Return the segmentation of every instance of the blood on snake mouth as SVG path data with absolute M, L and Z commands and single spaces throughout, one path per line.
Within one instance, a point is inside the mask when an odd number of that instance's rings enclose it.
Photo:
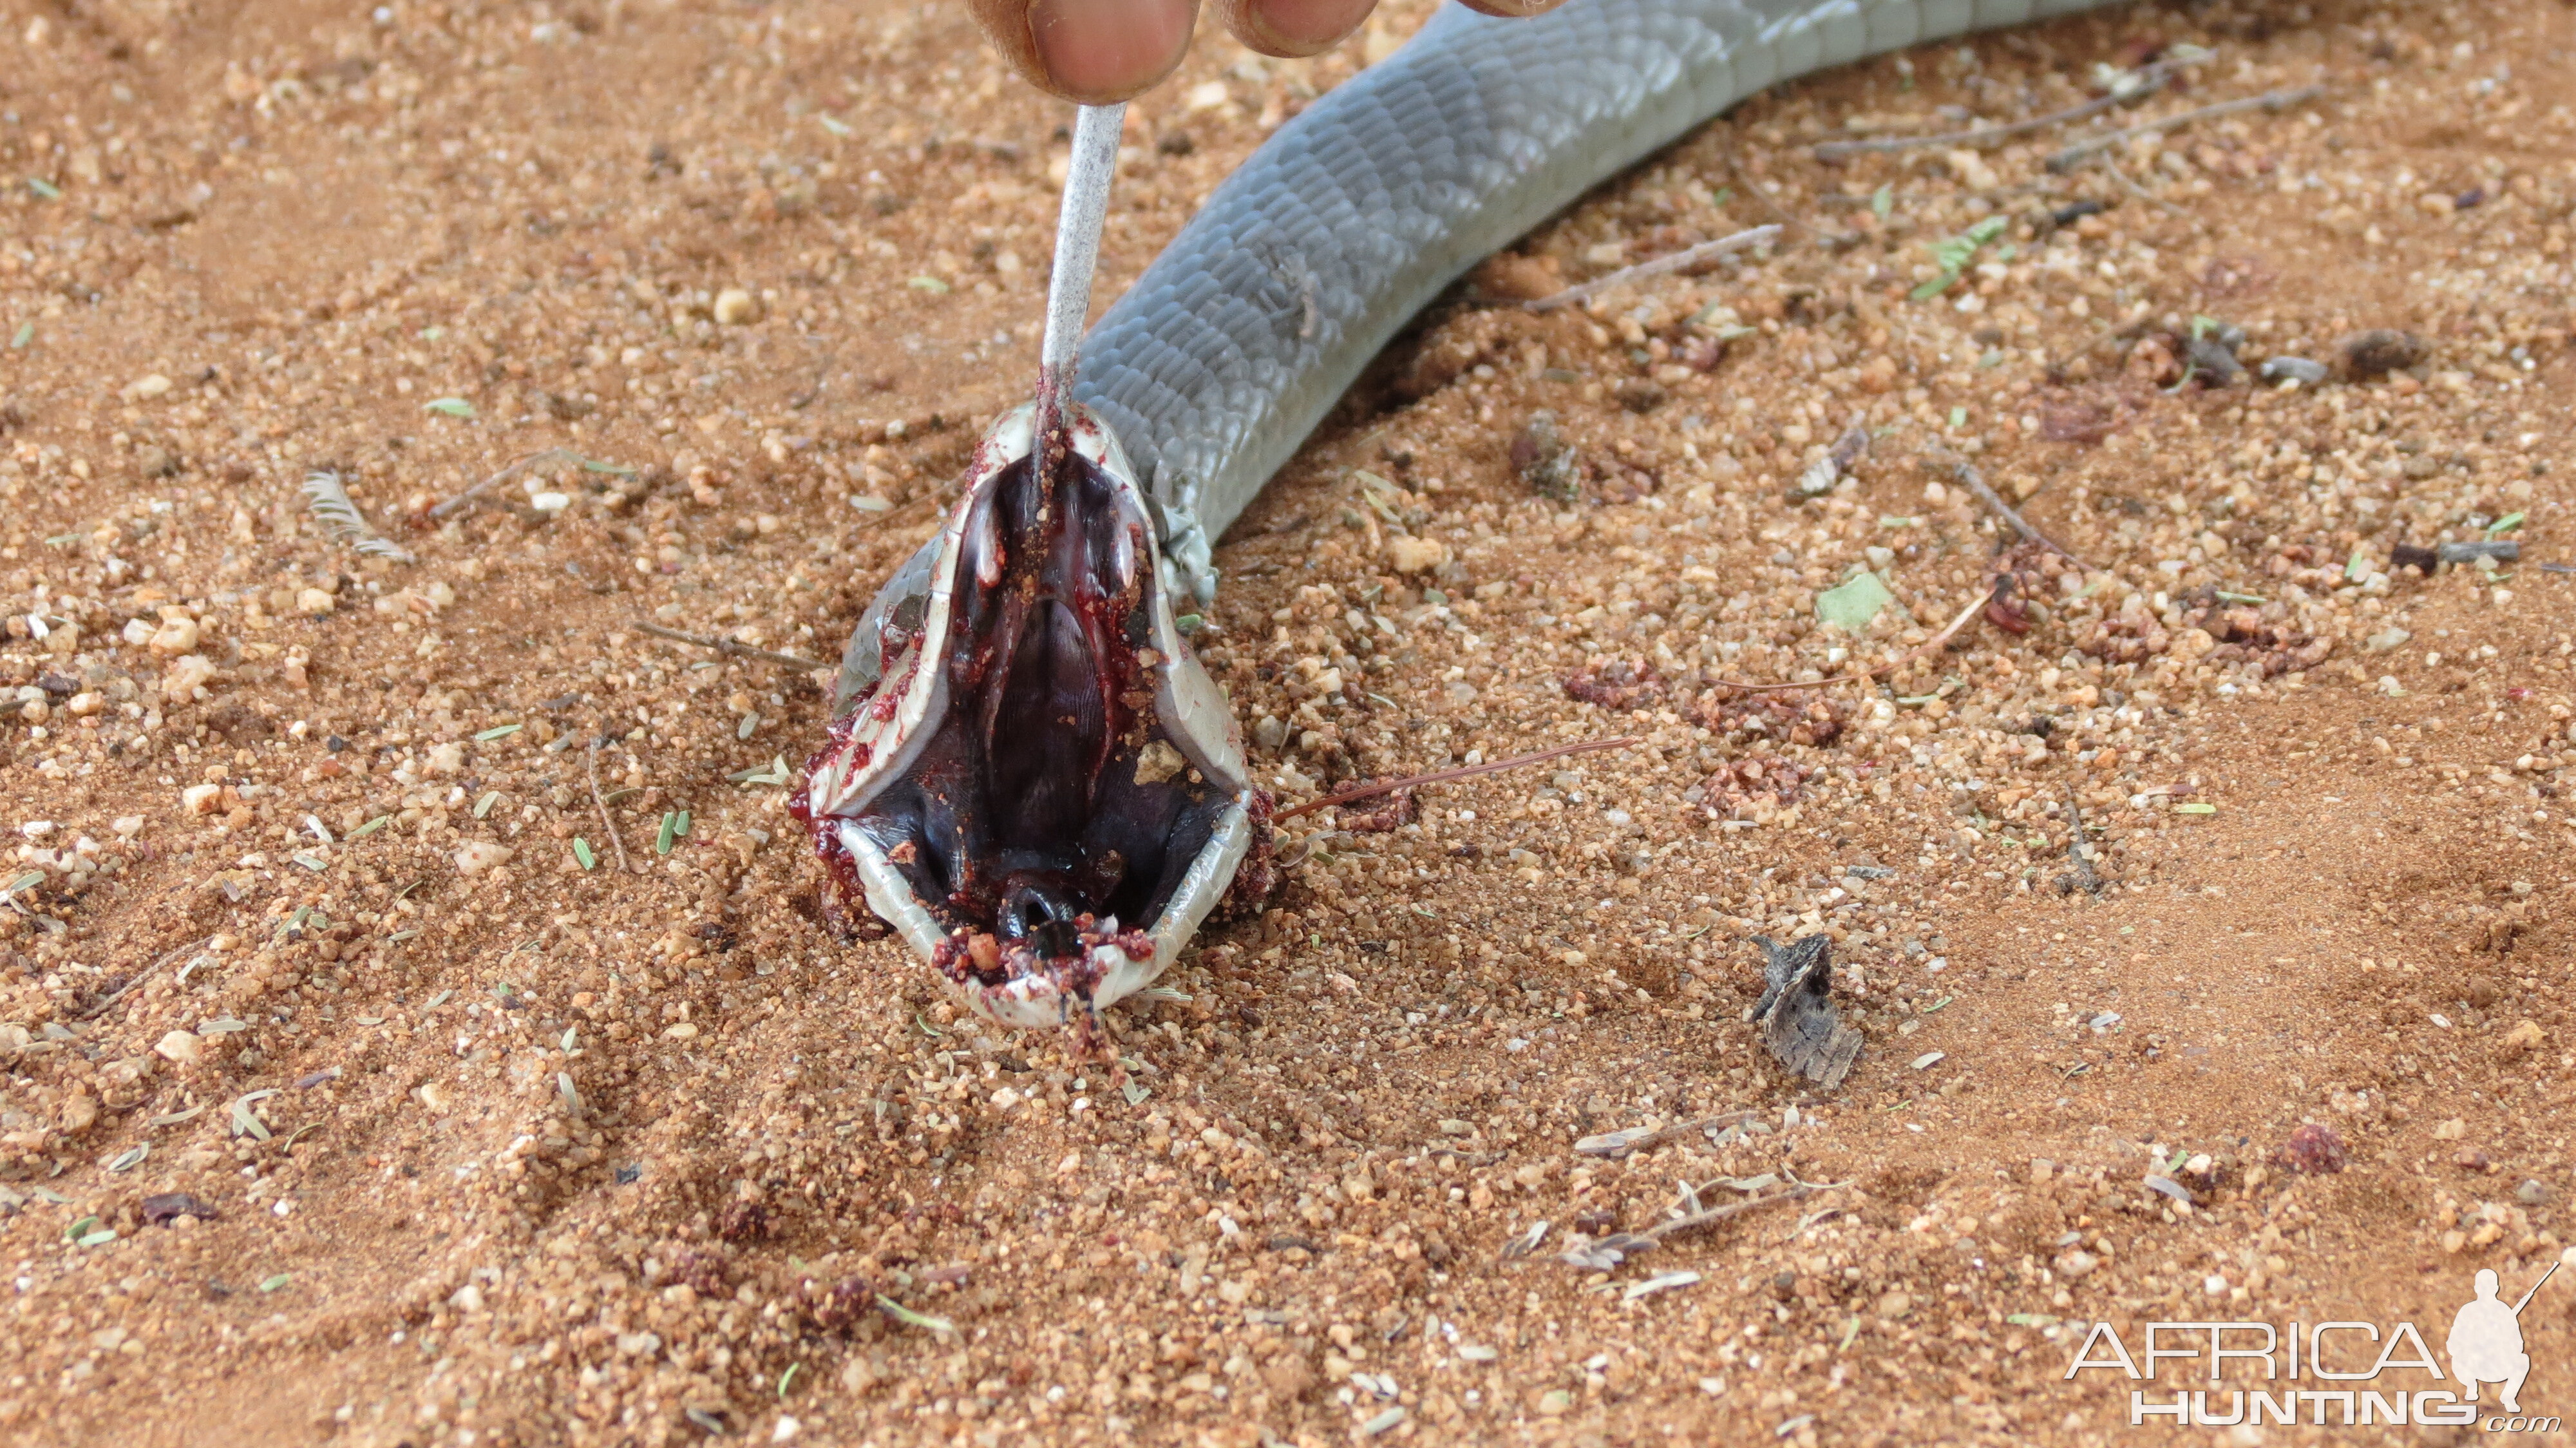
M 1037 985 L 1053 996 L 1089 1001 L 1106 967 L 1153 954 L 1147 935 L 1236 801 L 1236 790 L 1206 776 L 1193 745 L 1163 721 L 1157 687 L 1168 661 L 1156 644 L 1157 581 L 1144 511 L 1096 462 L 1070 447 L 1043 446 L 1006 464 L 975 491 L 962 525 L 941 629 L 926 614 L 943 600 L 886 619 L 880 680 L 836 727 L 815 771 L 837 758 L 845 776 L 894 749 L 906 756 L 895 773 L 816 831 L 822 851 L 845 887 L 854 884 L 841 829 L 853 827 L 874 844 L 944 934 L 931 960 L 955 985 L 971 990 Z M 906 708 L 927 708 L 914 729 L 894 721 Z

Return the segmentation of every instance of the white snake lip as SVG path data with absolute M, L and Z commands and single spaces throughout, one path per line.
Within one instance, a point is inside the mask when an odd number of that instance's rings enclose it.
M 1042 484 L 1032 479 L 1033 407 L 1000 418 L 979 446 L 959 501 L 920 559 L 911 597 L 870 613 L 852 647 L 873 668 L 813 760 L 796 804 L 844 895 L 860 897 L 977 1012 L 1007 1026 L 1063 1026 L 1152 984 L 1222 897 L 1259 834 L 1248 771 L 1230 708 L 1177 629 L 1150 509 L 1113 437 L 1089 410 L 1072 405 L 1065 420 L 1063 474 Z

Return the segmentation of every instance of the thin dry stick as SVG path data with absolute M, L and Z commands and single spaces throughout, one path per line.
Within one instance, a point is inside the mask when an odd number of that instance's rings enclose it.
M 1658 1128 L 1633 1128 L 1581 1139 L 1573 1147 L 1578 1154 L 1615 1159 L 1694 1133 L 1741 1123 L 1762 1114 L 1754 1109 L 1739 1109 L 1674 1123 Z
M 1801 1183 L 1782 1191 L 1749 1198 L 1735 1203 L 1673 1218 L 1646 1228 L 1634 1235 L 1659 1243 L 1666 1237 L 1714 1223 L 1746 1211 L 1812 1196 L 1822 1188 Z
M 584 463 L 585 459 L 570 449 L 555 447 L 541 450 L 516 459 L 497 472 L 452 498 L 431 508 L 427 516 L 433 519 L 443 519 L 458 511 L 491 489 L 519 475 L 530 468 L 552 462 Z
M 1361 786 L 1278 811 L 1273 819 L 1284 819 L 1417 786 L 1448 782 L 1531 765 L 1562 757 L 1625 747 L 1641 742 L 1640 736 L 1628 736 L 1558 746 L 1501 760 Z
M 635 626 L 642 632 L 655 637 L 714 650 L 722 655 L 758 659 L 805 671 L 819 670 L 830 666 L 799 656 L 766 650 L 741 643 L 730 636 L 709 636 L 692 634 L 667 628 L 648 622 L 639 621 Z
M 2203 120 L 2254 109 L 2280 109 L 2321 95 L 2325 87 L 2311 85 L 2203 106 L 2085 140 L 2051 155 L 2046 164 L 2051 172 L 2063 172 L 2096 153 L 2144 136 Z
M 182 955 L 207 943 L 209 936 L 172 949 L 164 954 L 81 1014 L 77 1019 L 90 1020 L 103 1013 L 165 966 Z
M 616 828 L 599 784 L 598 767 L 600 740 L 595 734 L 590 740 L 587 759 L 589 788 L 603 827 L 617 857 L 620 873 L 633 873 L 627 852 Z
M 1777 223 L 1745 230 L 1621 269 L 1543 298 L 1524 303 L 1525 310 L 1542 313 L 1582 302 L 1607 291 L 1670 272 L 1744 248 L 1774 240 L 1782 229 Z
M 1986 482 L 1973 466 L 1962 461 L 1955 464 L 1955 476 L 1989 508 L 2010 524 L 2026 539 L 2047 548 L 2090 572 L 2095 570 L 2082 559 L 2038 530 L 2002 499 Z
M 2051 113 L 2017 122 L 2003 123 L 1937 135 L 1822 142 L 1813 151 L 1821 161 L 1861 154 L 1892 152 L 1935 146 L 1986 146 L 2016 136 L 2082 120 L 2115 107 L 2140 100 L 2162 89 L 2173 75 L 2172 67 L 2159 63 L 2140 72 L 2141 84 L 2127 92 L 2117 92 Z
M 1866 682 L 1879 673 L 1895 673 L 1916 659 L 1940 650 L 1974 617 L 1992 601 L 1994 595 L 1992 587 L 1979 595 L 1933 638 L 1892 662 L 1883 666 L 1865 667 L 1848 674 L 1809 682 L 1758 684 L 1721 679 L 1710 680 L 1711 685 L 1754 693 L 1766 693 L 1818 688 L 1854 682 Z

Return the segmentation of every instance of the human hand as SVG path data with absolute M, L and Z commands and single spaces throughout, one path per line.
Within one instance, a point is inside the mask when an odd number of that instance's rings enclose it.
M 969 0 L 974 16 L 1006 60 L 1029 82 L 1053 94 L 1085 104 L 1106 104 L 1131 99 L 1165 78 L 1184 56 L 1196 16 L 1197 0 Z M 1311 56 L 1330 48 L 1358 29 L 1378 0 L 1216 0 L 1216 11 L 1228 30 L 1247 47 L 1263 54 L 1287 58 Z M 1477 11 L 1506 18 L 1538 15 L 1554 8 L 1564 0 L 1460 0 Z

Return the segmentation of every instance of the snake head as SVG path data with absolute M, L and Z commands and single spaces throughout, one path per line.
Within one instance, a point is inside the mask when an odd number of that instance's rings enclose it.
M 1089 1025 L 1100 1009 L 1150 984 L 1220 900 L 1263 831 L 1267 800 L 1251 784 L 1230 707 L 1179 633 L 1152 514 L 1117 441 L 1090 410 L 1065 401 L 1054 435 L 1039 447 L 1033 406 L 1004 415 L 982 439 L 947 523 L 870 605 L 846 653 L 830 739 L 809 763 L 793 802 L 839 888 L 862 898 L 976 1011 L 1007 1026 Z

